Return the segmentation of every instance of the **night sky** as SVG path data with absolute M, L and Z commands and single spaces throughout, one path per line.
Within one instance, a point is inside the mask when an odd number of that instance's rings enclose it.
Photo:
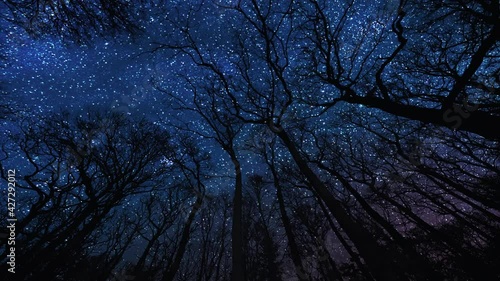
M 499 3 L 492 1 L 464 2 L 463 7 L 450 1 L 417 3 L 413 1 L 212 1 L 117 1 L 138 29 L 132 32 L 123 27 L 95 26 L 74 20 L 81 34 L 71 33 L 69 23 L 56 22 L 63 8 L 38 19 L 39 30 L 30 33 L 28 11 L 15 23 L 12 4 L 1 3 L 0 46 L 2 55 L 1 86 L 11 113 L 1 117 L 3 187 L 8 181 L 4 171 L 16 168 L 18 187 L 17 218 L 27 229 L 17 230 L 18 266 L 22 280 L 164 280 L 333 280 L 481 280 L 482 272 L 500 277 L 495 263 L 498 259 L 500 219 L 499 210 L 500 151 L 498 146 L 500 69 Z M 69 112 L 68 121 L 89 118 L 92 109 L 105 114 L 122 114 L 137 135 L 142 117 L 153 125 L 142 142 L 169 151 L 144 165 L 154 177 L 138 185 L 153 186 L 159 190 L 127 194 L 115 202 L 112 195 L 102 194 L 103 206 L 94 208 L 81 164 L 89 159 L 87 170 L 98 195 L 105 175 L 124 169 L 131 175 L 142 168 L 126 170 L 134 154 L 150 156 L 138 148 L 127 150 L 136 138 L 128 133 L 115 145 L 123 160 L 100 158 L 112 149 L 98 143 L 103 120 L 90 120 L 99 129 L 90 129 L 93 152 L 71 161 L 75 149 L 61 141 L 60 155 L 56 146 L 59 136 L 42 130 L 62 112 Z M 37 207 L 36 198 L 44 199 L 29 182 L 31 175 L 42 190 L 65 188 L 64 181 L 74 177 L 75 191 Z M 240 276 L 235 266 L 235 210 L 242 211 L 244 265 Z M 33 250 L 36 258 L 53 255 L 55 260 L 31 267 L 23 257 Z M 55 180 L 48 167 L 55 167 L 59 162 L 70 167 Z M 22 153 L 21 139 L 33 147 L 33 162 Z M 91 231 L 85 232 L 107 203 L 110 207 Z M 37 172 L 34 164 L 52 159 L 43 153 L 52 153 L 55 160 Z M 243 202 L 236 203 L 239 172 L 241 176 Z M 169 142 L 156 143 L 149 133 L 168 136 Z M 162 221 L 172 223 L 157 236 L 153 235 Z M 83 221 L 72 230 L 62 228 L 81 217 Z M 109 15 L 98 5 L 93 7 L 99 17 Z M 8 247 L 1 248 L 1 262 L 7 261 Z M 456 92 L 451 104 L 445 100 Z M 291 144 L 286 141 L 283 130 L 289 135 Z M 124 186 L 136 184 L 133 177 Z M 57 258 L 49 249 L 62 253 Z

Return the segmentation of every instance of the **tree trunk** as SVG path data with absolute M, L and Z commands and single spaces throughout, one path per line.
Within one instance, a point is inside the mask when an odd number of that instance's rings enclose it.
M 271 128 L 283 142 L 288 149 L 303 175 L 307 178 L 319 196 L 325 203 L 332 214 L 351 240 L 365 261 L 370 271 L 377 280 L 385 281 L 388 280 L 404 280 L 404 275 L 395 262 L 391 262 L 391 257 L 387 255 L 387 251 L 379 245 L 371 234 L 354 220 L 353 220 L 342 206 L 341 202 L 335 198 L 324 184 L 306 163 L 285 130 L 282 127 L 277 130 Z
M 233 211 L 232 234 L 232 266 L 231 281 L 245 281 L 243 250 L 242 216 L 242 205 L 243 201 L 242 188 L 242 178 L 240 162 L 238 160 L 234 151 L 229 153 L 234 166 L 235 172 L 235 188 L 233 200 Z
M 303 268 L 302 261 L 300 253 L 292 228 L 288 215 L 285 208 L 284 200 L 281 186 L 278 179 L 276 170 L 275 170 L 274 166 L 270 165 L 269 164 L 273 177 L 274 184 L 277 190 L 277 196 L 281 218 L 285 231 L 287 238 L 288 245 L 290 248 L 290 254 L 295 270 L 296 274 L 300 281 L 308 281 L 309 279 Z
M 177 250 L 171 265 L 169 266 L 162 279 L 162 281 L 173 281 L 180 267 L 181 262 L 187 248 L 187 245 L 189 241 L 191 232 L 191 226 L 197 213 L 200 208 L 202 204 L 203 198 L 200 196 L 198 196 L 197 200 L 196 200 L 185 224 L 183 229 L 181 239 Z

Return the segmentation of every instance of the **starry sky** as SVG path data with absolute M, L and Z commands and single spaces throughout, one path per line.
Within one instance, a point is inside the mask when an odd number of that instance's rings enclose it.
M 87 106 L 115 107 L 126 106 L 132 111 L 139 111 L 140 106 L 146 106 L 144 101 L 151 102 L 147 105 L 151 114 L 162 114 L 162 110 L 154 105 L 159 97 L 148 84 L 150 77 L 154 75 L 155 66 L 148 57 L 139 55 L 144 50 L 140 43 L 102 40 L 95 40 L 92 46 L 68 46 L 55 39 L 45 38 L 41 40 L 35 40 L 30 38 L 19 28 L 14 27 L 7 36 L 7 48 L 6 52 L 9 62 L 3 74 L 13 96 L 24 112 L 41 113 L 60 109 L 73 110 L 79 110 Z
M 155 83 L 182 98 L 189 104 L 192 95 L 186 88 L 183 80 L 179 79 L 176 75 L 180 69 L 189 64 L 189 58 L 167 50 L 152 51 L 162 43 L 169 40 L 175 33 L 172 22 L 184 20 L 183 10 L 166 10 L 153 6 L 146 9 L 140 21 L 141 32 L 133 36 L 125 34 L 115 37 L 97 37 L 84 44 L 69 42 L 63 37 L 49 35 L 33 38 L 21 27 L 4 22 L 2 27 L 3 51 L 6 56 L 6 66 L 1 69 L 4 84 L 9 92 L 9 96 L 16 105 L 16 117 L 24 117 L 43 116 L 63 110 L 76 114 L 92 107 L 107 111 L 118 111 L 137 117 L 146 117 L 161 124 L 171 122 L 175 119 L 181 122 L 188 120 L 197 126 L 197 130 L 208 131 L 202 121 L 194 114 L 173 110 L 168 97 L 163 93 L 155 89 Z M 235 59 L 235 54 L 226 53 L 227 49 L 221 48 L 227 41 L 231 33 L 241 29 L 229 18 L 234 12 L 216 5 L 233 5 L 232 1 L 225 1 L 205 5 L 201 10 L 194 13 L 191 23 L 198 28 L 192 31 L 200 42 L 206 42 L 205 47 L 215 51 L 220 58 L 219 63 L 227 66 L 226 72 L 233 71 L 231 64 L 223 60 Z M 220 167 L 218 171 L 221 176 L 232 175 L 233 168 L 222 149 L 211 141 L 202 142 Z M 371 29 L 378 30 L 382 27 L 381 23 L 374 22 L 362 15 L 376 6 L 362 6 L 349 20 L 356 22 L 351 28 L 352 34 L 361 35 L 364 21 L 371 22 Z M 258 156 L 245 150 L 240 150 L 244 174 L 264 171 L 264 166 Z M 335 124 L 331 130 L 340 132 L 350 131 L 356 135 L 357 128 L 343 125 L 338 116 L 324 115 L 315 119 L 318 124 L 317 129 L 322 131 L 326 124 Z M 232 189 L 232 179 L 220 179 L 208 187 L 211 192 L 216 192 L 220 189 Z M 238 137 L 242 140 L 247 140 L 253 129 L 247 129 Z M 319 90 L 320 95 L 327 95 L 329 90 L 328 85 Z M 10 120 L 3 120 L 5 128 L 9 128 Z M 196 76 L 191 69 L 183 74 Z M 330 10 L 335 16 L 339 16 L 338 11 Z M 390 1 L 388 9 L 393 9 Z M 136 200 L 128 200 L 130 205 Z M 12 132 L 8 129 L 2 133 Z
M 185 21 L 187 17 L 182 5 L 178 5 L 173 1 L 176 10 L 153 5 L 142 10 L 139 22 L 141 30 L 137 35 L 123 34 L 113 37 L 96 37 L 84 44 L 76 44 L 60 36 L 50 35 L 33 38 L 21 27 L 2 22 L 3 51 L 6 56 L 6 66 L 1 69 L 4 84 L 16 106 L 16 116 L 43 116 L 50 113 L 65 110 L 75 113 L 82 112 L 92 107 L 111 112 L 122 112 L 137 117 L 145 117 L 161 124 L 190 121 L 198 130 L 205 131 L 209 130 L 197 115 L 178 111 L 172 108 L 171 100 L 162 92 L 155 89 L 157 85 L 183 99 L 189 105 L 192 95 L 184 81 L 176 75 L 180 72 L 187 76 L 197 77 L 196 68 L 189 68 L 190 57 L 157 47 L 176 36 L 174 24 Z M 233 1 L 207 3 L 199 10 L 190 13 L 189 20 L 194 27 L 192 33 L 202 46 L 212 51 L 219 58 L 218 62 L 228 74 L 233 71 L 230 61 L 236 57 L 225 47 L 232 33 L 243 30 L 230 19 L 234 12 L 218 5 L 231 6 Z M 342 121 L 355 113 L 386 119 L 386 115 L 378 116 L 379 111 L 359 105 L 351 106 L 344 103 L 337 106 L 339 114 L 326 114 L 316 117 L 320 110 L 293 104 L 292 111 L 303 117 L 309 118 L 311 126 L 318 132 L 327 131 L 338 133 L 348 143 L 357 138 L 368 143 L 360 129 Z M 360 4 L 347 19 L 349 32 L 342 35 L 347 42 L 348 36 L 357 37 L 380 34 L 392 19 L 382 16 L 380 11 L 395 11 L 397 0 L 378 3 Z M 221 166 L 221 174 L 232 174 L 232 166 L 219 146 L 207 140 L 204 144 Z M 258 157 L 248 151 L 240 150 L 245 174 L 263 170 Z M 359 52 L 353 64 L 360 64 L 370 48 L 368 40 L 364 45 L 357 46 L 345 44 L 345 52 Z M 324 85 L 313 91 L 315 98 L 328 98 L 332 86 Z M 239 136 L 242 145 L 253 129 L 246 129 Z M 340 10 L 330 9 L 324 12 L 340 17 Z M 266 73 L 257 67 L 255 77 L 265 77 Z M 212 188 L 216 190 L 226 185 L 219 182 Z M 387 43 L 390 48 L 395 38 L 388 37 Z M 315 146 L 304 146 L 312 153 Z M 387 55 L 382 47 L 379 55 Z M 10 120 L 3 120 L 8 129 Z M 342 112 L 352 112 L 347 115 Z
M 165 9 L 160 2 L 145 7 L 139 19 L 141 32 L 133 36 L 125 34 L 113 37 L 97 37 L 84 44 L 75 44 L 55 35 L 50 35 L 33 38 L 22 28 L 2 21 L 2 52 L 6 55 L 5 65 L 1 70 L 2 82 L 9 92 L 9 96 L 16 105 L 17 116 L 42 116 L 51 112 L 66 110 L 75 113 L 93 107 L 108 111 L 119 111 L 135 116 L 143 116 L 160 123 L 170 123 L 175 120 L 192 122 L 201 130 L 207 130 L 196 115 L 177 111 L 172 108 L 169 98 L 154 86 L 159 85 L 164 89 L 189 102 L 191 95 L 183 80 L 176 75 L 181 71 L 184 75 L 196 77 L 193 68 L 185 67 L 189 62 L 189 58 L 171 51 L 157 48 L 177 35 L 172 23 L 185 21 L 187 17 L 182 6 L 170 1 L 177 9 Z M 188 17 L 195 28 L 193 34 L 203 47 L 211 50 L 218 56 L 220 65 L 226 66 L 227 74 L 233 71 L 230 61 L 236 56 L 223 47 L 232 33 L 241 29 L 230 18 L 233 12 L 217 5 L 231 6 L 234 2 L 228 1 L 208 3 Z M 356 113 L 386 121 L 388 116 L 379 111 L 359 105 L 352 106 L 344 103 L 337 106 L 336 114 L 325 114 L 315 117 L 321 110 L 293 105 L 291 110 L 311 119 L 312 127 L 318 131 L 327 130 L 337 133 L 348 143 L 354 139 L 370 142 L 358 128 L 343 122 L 343 118 L 350 118 Z M 349 43 L 348 37 L 378 36 L 388 29 L 391 18 L 383 15 L 396 11 L 398 1 L 360 3 L 347 20 L 348 31 L 339 37 Z M 386 56 L 391 51 L 396 38 L 388 34 L 374 53 L 367 53 L 372 43 L 370 39 L 358 46 L 345 44 L 345 52 L 358 52 L 352 65 L 368 62 L 362 60 L 368 55 L 376 57 Z M 221 150 L 215 144 L 207 142 L 208 149 L 220 160 L 221 165 L 228 166 L 223 172 L 230 172 L 231 168 Z M 259 169 L 258 159 L 243 151 L 244 163 L 249 165 L 243 170 L 254 171 Z M 312 92 L 317 99 L 327 98 L 331 91 L 330 86 L 324 85 Z M 334 17 L 340 17 L 340 9 L 329 9 L 324 11 Z M 251 130 L 245 130 L 240 138 L 245 139 Z M 8 129 L 10 120 L 2 120 Z
M 96 37 L 86 44 L 74 44 L 56 36 L 44 36 L 37 38 L 30 37 L 25 30 L 18 26 L 2 22 L 2 51 L 6 57 L 6 67 L 2 68 L 3 83 L 8 86 L 9 91 L 23 113 L 41 113 L 63 109 L 74 111 L 90 106 L 99 106 L 105 108 L 121 108 L 131 112 L 164 118 L 166 109 L 164 96 L 153 88 L 153 81 L 160 81 L 173 91 L 182 92 L 182 85 L 178 85 L 174 73 L 187 62 L 187 58 L 180 56 L 174 57 L 166 50 L 156 53 L 150 52 L 173 33 L 164 19 L 175 21 L 175 17 L 182 16 L 182 12 L 176 11 L 177 15 L 171 15 L 169 10 L 161 13 L 158 7 L 152 6 L 145 11 L 146 16 L 140 21 L 141 31 L 137 36 L 122 35 L 111 38 Z M 230 30 L 238 29 L 233 22 L 226 20 L 226 14 L 231 12 L 215 4 L 207 5 L 196 13 L 193 21 L 199 28 L 194 32 L 199 40 L 208 42 L 207 47 L 218 49 L 219 45 L 224 44 Z M 371 20 L 357 14 L 357 18 L 350 18 L 361 26 L 364 20 Z M 373 29 L 378 29 L 383 24 L 372 21 Z M 375 7 L 370 5 L 359 9 L 364 12 Z M 358 34 L 363 30 L 352 28 L 351 33 Z M 221 1 L 225 6 L 233 1 Z M 231 54 L 221 53 L 222 56 Z
M 164 47 L 167 42 L 183 43 L 177 24 L 188 21 L 193 27 L 191 33 L 201 50 L 211 54 L 226 76 L 237 75 L 236 64 L 238 54 L 230 48 L 235 33 L 242 33 L 252 40 L 252 26 L 238 26 L 233 17 L 235 12 L 217 5 L 234 6 L 234 0 L 207 2 L 198 10 L 188 12 L 182 1 L 152 2 L 137 13 L 137 21 L 141 31 L 136 34 L 121 34 L 110 36 L 97 36 L 84 43 L 76 43 L 54 34 L 33 37 L 21 27 L 0 19 L 0 49 L 5 58 L 0 69 L 0 81 L 13 105 L 16 118 L 43 118 L 54 112 L 68 111 L 77 116 L 92 107 L 105 112 L 122 112 L 135 118 L 145 117 L 155 123 L 170 128 L 174 125 L 189 124 L 190 128 L 208 135 L 213 134 L 200 117 L 191 111 L 177 110 L 172 95 L 191 107 L 193 94 L 182 75 L 194 80 L 206 78 L 205 73 L 195 68 L 188 54 Z M 402 175 L 423 186 L 429 180 L 414 167 L 403 162 L 373 134 L 368 134 L 367 129 L 401 136 L 405 140 L 417 141 L 416 148 L 411 149 L 411 143 L 405 148 L 410 153 L 417 152 L 422 159 L 426 154 L 429 166 L 436 165 L 449 159 L 464 157 L 457 147 L 447 146 L 446 139 L 457 133 L 446 128 L 424 128 L 412 137 L 417 122 L 405 121 L 376 109 L 357 104 L 340 103 L 327 112 L 322 108 L 294 101 L 283 120 L 290 125 L 292 136 L 297 138 L 305 155 L 316 156 L 320 152 L 314 135 L 325 134 L 328 138 L 321 143 L 327 152 L 336 149 L 332 154 L 350 155 L 351 159 L 339 160 L 338 165 L 348 180 L 360 183 L 355 172 L 350 172 L 349 167 L 359 167 L 357 161 L 366 161 L 370 174 L 375 176 L 376 183 L 398 186 Z M 373 70 L 362 72 L 378 64 L 381 58 L 389 56 L 397 43 L 397 38 L 390 30 L 399 1 L 367 1 L 358 4 L 346 19 L 346 31 L 337 36 L 342 45 L 341 51 L 348 55 L 341 62 L 351 67 L 349 75 L 358 79 L 352 86 L 361 92 L 373 85 Z M 201 139 L 198 145 L 211 154 L 218 166 L 217 173 L 222 177 L 208 185 L 209 193 L 232 190 L 232 180 L 233 166 L 221 147 L 209 138 Z M 267 135 L 253 125 L 247 125 L 238 136 L 236 145 L 245 176 L 254 173 L 265 173 L 266 169 L 259 155 L 245 149 L 245 143 Z M 331 85 L 313 80 L 304 82 L 300 76 L 292 73 L 287 79 L 297 83 L 304 100 L 328 101 L 337 90 Z M 475 177 L 483 177 L 482 162 L 498 164 L 495 156 L 485 154 L 452 171 L 456 176 L 472 183 Z M 449 220 L 449 214 L 438 215 L 432 210 L 415 205 L 415 209 L 419 216 L 432 224 Z M 297 44 L 289 48 L 290 68 L 301 69 L 301 39 L 293 38 Z M 262 82 L 260 91 L 266 92 L 268 70 L 256 64 L 251 77 Z M 2 119 L 2 138 L 6 138 L 16 130 L 15 120 Z M 404 102 L 434 107 L 436 100 L 403 97 Z M 332 180 L 331 187 L 339 197 L 350 197 L 339 182 Z M 396 225 L 400 223 L 398 213 L 388 208 L 384 215 Z M 422 82 L 418 74 L 405 80 L 410 90 Z M 287 150 L 281 150 L 276 157 L 281 161 L 294 165 Z M 324 12 L 333 18 L 342 18 L 341 9 L 330 8 Z M 455 209 L 464 212 L 470 211 L 470 205 L 458 203 Z M 423 87 L 437 83 L 437 79 L 427 77 Z M 396 178 L 391 177 L 392 165 L 396 166 L 400 175 Z M 378 158 L 385 153 L 395 155 L 386 159 Z M 287 33 L 287 29 L 282 27 L 280 37 Z M 302 196 L 309 196 L 309 191 L 304 189 Z M 338 248 L 339 257 L 345 254 L 342 249 Z M 459 63 L 456 70 L 460 72 L 464 69 Z M 331 175 L 324 177 L 325 182 L 332 179 Z M 463 170 L 468 170 L 470 174 L 459 174 Z M 411 17 L 405 24 L 414 24 Z M 127 205 L 137 201 L 127 199 Z M 393 86 L 397 81 L 388 80 Z M 303 127 L 299 120 L 305 120 Z M 337 159 L 327 159 L 334 163 Z
M 182 5 L 174 12 L 154 5 L 142 11 L 139 22 L 141 30 L 138 34 L 121 34 L 117 36 L 97 37 L 88 42 L 80 43 L 65 40 L 64 36 L 46 35 L 34 38 L 22 28 L 4 21 L 1 28 L 3 41 L 1 45 L 6 58 L 4 67 L 0 69 L 3 85 L 8 91 L 8 98 L 15 106 L 15 118 L 41 118 L 62 111 L 67 111 L 75 115 L 81 115 L 91 108 L 107 112 L 121 112 L 138 119 L 144 117 L 158 124 L 191 123 L 195 129 L 207 132 L 211 131 L 196 114 L 173 109 L 171 101 L 164 93 L 155 89 L 155 85 L 159 85 L 189 103 L 193 94 L 186 88 L 185 81 L 177 77 L 177 73 L 190 62 L 188 57 L 164 50 L 156 51 L 157 47 L 173 34 L 171 23 L 183 16 Z M 223 43 L 228 33 L 223 32 L 227 10 L 211 3 L 193 15 L 193 24 L 201 27 L 196 32 L 200 40 L 206 40 L 213 47 Z M 227 156 L 219 146 L 210 140 L 202 139 L 200 145 L 210 153 L 219 166 L 217 172 L 222 178 L 207 187 L 212 192 L 227 191 L 232 188 L 231 179 L 227 176 L 233 174 L 233 168 Z M 242 149 L 240 155 L 245 173 L 260 171 L 262 166 L 257 156 Z M 14 121 L 2 120 L 4 129 L 1 136 L 9 141 L 18 128 Z M 19 167 L 23 170 L 25 160 L 14 157 L 8 165 Z M 195 76 L 190 70 L 183 70 L 184 74 Z M 127 204 L 134 204 L 134 199 L 127 199 Z M 249 130 L 239 136 L 245 139 Z M 26 213 L 28 209 L 21 207 L 21 212 Z M 218 4 L 231 5 L 231 1 Z M 176 5 L 175 1 L 170 3 Z

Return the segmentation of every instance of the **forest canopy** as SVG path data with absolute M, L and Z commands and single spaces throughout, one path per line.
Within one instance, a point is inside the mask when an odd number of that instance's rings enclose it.
M 6 36 L 3 96 L 0 107 L 3 132 L 0 159 L 4 187 L 10 179 L 7 170 L 16 169 L 16 276 L 20 280 L 230 280 L 235 281 L 270 280 L 500 280 L 500 59 L 500 5 L 498 1 L 364 1 L 344 0 L 112 1 L 2 1 L 1 34 Z M 0 246 L 0 276 L 11 280 L 7 243 Z M 5 223 L 9 215 L 2 210 L 0 216 Z M 2 206 L 7 206 L 7 196 L 2 196 Z M 58 100 L 58 104 L 47 106 L 49 100 Z

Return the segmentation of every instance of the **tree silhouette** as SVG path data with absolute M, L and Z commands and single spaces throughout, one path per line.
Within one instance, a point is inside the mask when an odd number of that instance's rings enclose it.
M 8 152 L 13 158 L 18 152 L 27 160 L 27 172 L 17 187 L 27 191 L 25 205 L 30 207 L 28 213 L 19 219 L 18 226 L 24 246 L 20 255 L 24 259 L 20 262 L 26 280 L 33 278 L 56 276 L 58 271 L 71 261 L 76 262 L 86 249 L 97 246 L 98 242 L 91 237 L 106 221 L 111 219 L 121 204 L 125 204 L 130 196 L 153 191 L 161 186 L 161 180 L 172 168 L 160 161 L 172 153 L 168 134 L 146 121 L 135 122 L 118 114 L 102 115 L 94 110 L 81 117 L 71 118 L 65 113 L 56 115 L 44 121 L 26 122 L 21 128 L 23 134 L 16 140 L 19 144 L 18 149 Z M 125 241 L 114 240 L 117 245 L 113 246 L 116 255 L 117 246 Z
M 97 1 L 93 2 L 87 1 L 15 1 L 3 0 L 1 3 L 5 20 L 23 28 L 30 36 L 37 37 L 49 35 L 58 35 L 71 42 L 82 43 L 89 43 L 96 37 L 111 37 L 121 32 L 132 34 L 136 34 L 141 28 L 136 13 L 146 7 L 146 1 L 141 1 L 133 4 L 128 1 L 117 0 L 109 1 Z
M 374 120 L 376 129 L 368 128 L 366 132 L 385 139 L 389 123 L 398 129 L 390 143 L 396 153 L 422 176 L 415 177 L 410 184 L 416 193 L 403 200 L 426 200 L 435 214 L 449 214 L 459 219 L 485 238 L 492 239 L 459 206 L 461 202 L 492 215 L 486 208 L 495 206 L 453 179 L 463 180 L 463 177 L 450 176 L 450 171 L 470 176 L 468 184 L 475 185 L 470 170 L 481 162 L 470 149 L 474 145 L 454 139 L 453 143 L 470 147 L 468 151 L 459 151 L 455 145 L 432 150 L 433 155 L 419 157 L 421 147 L 404 130 L 446 138 L 455 136 L 444 127 L 449 126 L 460 131 L 459 135 L 478 140 L 495 153 L 496 130 L 478 125 L 488 122 L 499 123 L 495 112 L 487 109 L 493 107 L 494 91 L 485 91 L 486 87 L 479 87 L 480 92 L 462 93 L 472 84 L 471 79 L 483 61 L 496 72 L 498 67 L 488 54 L 492 53 L 497 41 L 497 28 L 493 21 L 482 23 L 485 28 L 470 47 L 458 47 L 465 52 L 458 56 L 446 46 L 438 50 L 445 58 L 449 56 L 447 69 L 456 69 L 459 64 L 464 72 L 449 73 L 444 71 L 428 85 L 440 79 L 446 87 L 435 89 L 423 86 L 413 86 L 414 82 L 420 83 L 425 76 L 435 75 L 436 70 L 423 70 L 424 65 L 412 65 L 412 72 L 407 64 L 423 57 L 434 67 L 441 67 L 426 53 L 419 56 L 411 53 L 419 48 L 412 38 L 418 33 L 416 19 L 426 20 L 437 10 L 444 13 L 449 10 L 464 14 L 477 10 L 486 15 L 490 12 L 470 3 L 461 8 L 453 4 L 430 8 L 429 14 L 419 15 L 413 13 L 419 4 L 401 1 L 393 7 L 378 7 L 382 12 L 363 29 L 351 19 L 360 11 L 354 2 L 340 3 L 340 12 L 334 13 L 333 8 L 322 1 L 308 1 L 303 3 L 263 1 L 246 1 L 227 8 L 232 11 L 231 21 L 238 22 L 238 30 L 229 36 L 225 45 L 212 49 L 205 47 L 203 39 L 193 35 L 195 26 L 176 25 L 184 36 L 180 39 L 160 45 L 159 49 L 178 50 L 192 59 L 194 66 L 208 72 L 225 86 L 217 90 L 222 96 L 217 109 L 250 126 L 266 126 L 281 142 L 306 180 L 306 184 L 323 203 L 360 254 L 374 279 L 393 280 L 415 276 L 420 279 L 441 279 L 441 275 L 431 263 L 395 226 L 396 221 L 382 213 L 365 193 L 376 192 L 379 179 L 378 172 L 372 169 L 378 165 L 366 157 L 371 153 L 380 151 L 379 144 L 373 144 L 373 150 L 363 148 L 364 142 L 350 139 L 308 121 L 305 127 L 300 122 L 301 118 L 330 120 L 335 112 L 347 116 L 354 115 L 341 110 L 341 103 L 366 105 L 368 109 L 355 111 L 359 116 Z M 328 140 L 333 138 L 344 142 L 349 154 L 342 153 L 331 167 L 324 162 L 325 153 L 329 148 Z M 424 228 L 427 224 L 404 203 L 384 195 L 398 211 L 420 222 Z M 333 192 L 331 181 L 338 183 L 350 200 L 346 203 Z M 235 59 L 220 63 L 221 47 L 228 53 L 236 53 Z M 369 118 L 375 108 L 390 114 L 383 119 Z M 354 116 L 348 122 L 362 128 L 367 128 Z M 459 123 L 452 124 L 450 117 L 453 112 L 459 114 Z M 430 35 L 437 30 L 430 28 L 425 35 L 440 38 L 441 34 Z M 467 161 L 465 170 L 456 165 L 455 161 Z M 461 18 L 451 17 L 445 21 L 446 26 Z M 321 135 L 322 143 L 311 148 L 307 141 L 317 144 Z M 446 190 L 446 196 L 440 195 L 435 188 Z M 433 188 L 424 188 L 423 184 L 429 180 Z M 490 99 L 486 104 L 479 104 L 481 98 Z M 464 31 L 471 22 L 462 21 Z M 439 172 L 439 167 L 446 167 L 447 173 Z M 391 247 L 382 247 L 381 243 L 391 243 Z M 366 220 L 371 220 L 369 227 L 362 224 Z M 452 154 L 441 157 L 443 150 Z M 348 36 L 357 31 L 360 37 Z M 465 56 L 468 51 L 471 56 L 470 62 Z M 495 174 L 496 168 L 487 164 Z M 466 37 L 452 40 L 470 40 Z M 485 161 L 492 164 L 493 157 Z M 498 9 L 493 3 L 490 8 Z M 343 106 L 349 110 L 353 106 Z
M 80 116 L 59 112 L 40 118 L 17 118 L 16 134 L 2 148 L 1 164 L 2 178 L 7 179 L 4 167 L 21 162 L 23 173 L 18 180 L 20 213 L 17 225 L 19 275 L 25 280 L 96 280 L 117 279 L 123 273 L 138 280 L 235 280 L 495 280 L 499 278 L 498 257 L 500 221 L 499 110 L 499 1 L 389 1 L 378 3 L 312 0 L 298 1 L 250 0 L 246 1 L 143 3 L 112 1 L 108 3 L 41 1 L 34 6 L 25 1 L 4 1 L 8 18 L 37 34 L 64 34 L 82 40 L 120 30 L 132 32 L 142 24 L 140 15 L 153 5 L 169 11 L 158 20 L 154 42 L 144 56 L 169 65 L 169 72 L 150 79 L 155 92 L 163 95 L 164 115 L 155 123 L 124 114 L 83 111 Z M 4 254 L 2 273 L 7 272 Z M 8 254 L 6 245 L 0 251 Z

